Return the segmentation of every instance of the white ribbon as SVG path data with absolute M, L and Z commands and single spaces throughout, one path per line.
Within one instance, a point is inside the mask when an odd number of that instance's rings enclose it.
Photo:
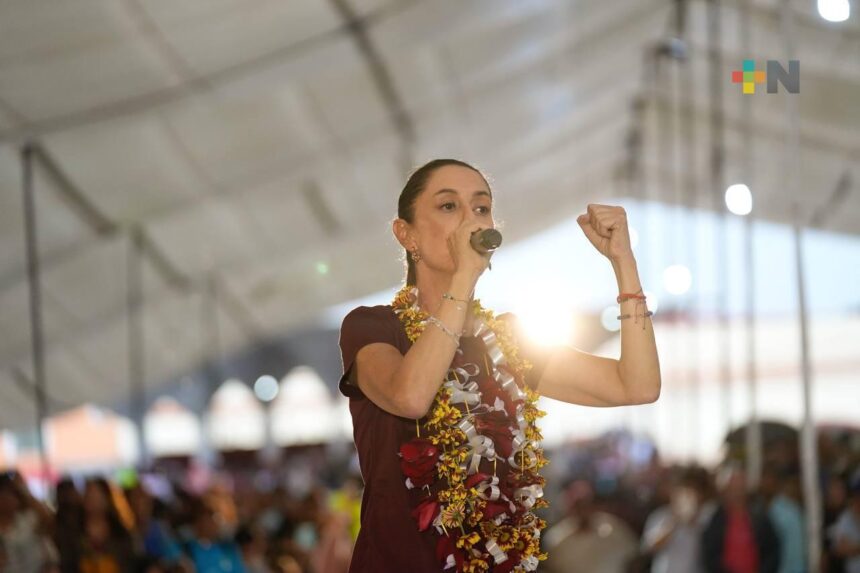
M 455 404 L 462 403 L 466 404 L 470 406 L 475 406 L 481 403 L 481 394 L 478 390 L 478 384 L 473 381 L 463 385 L 455 380 L 448 380 L 445 384 L 451 391 L 450 402 Z
M 520 565 L 525 571 L 533 571 L 537 570 L 539 562 L 538 558 L 534 556 L 530 556 L 521 560 Z
M 494 537 L 489 537 L 485 544 L 487 550 L 493 557 L 496 564 L 502 563 L 508 560 L 508 556 L 506 554 L 498 545 Z
M 451 373 L 458 374 L 462 378 L 464 382 L 473 377 L 477 376 L 480 372 L 480 367 L 475 363 L 467 363 L 460 367 L 452 368 L 449 371 L 449 378 Z M 471 369 L 474 372 L 470 372 Z M 455 375 L 455 379 L 457 378 Z
M 495 379 L 500 383 L 502 389 L 508 393 L 513 401 L 524 399 L 524 395 L 516 382 L 515 378 L 508 372 L 498 368 L 495 375 Z
M 507 459 L 508 463 L 513 467 L 517 469 L 529 469 L 533 467 L 537 464 L 537 456 L 533 450 L 524 448 L 519 450 L 515 450 Z M 523 461 L 521 464 L 517 458 Z
M 525 507 L 526 510 L 532 509 L 538 498 L 543 497 L 543 491 L 541 485 L 536 484 L 525 487 L 522 487 L 515 490 L 514 495 L 515 500 Z
M 458 427 L 466 436 L 470 446 L 470 452 L 471 457 L 467 472 L 470 475 L 477 473 L 480 465 L 481 458 L 484 457 L 490 460 L 495 459 L 496 455 L 493 442 L 489 437 L 479 434 L 468 416 L 460 420 Z
M 481 482 L 475 489 L 477 490 L 479 496 L 483 499 L 490 501 L 494 501 L 499 499 L 501 494 L 500 488 L 498 487 L 499 479 L 497 476 L 492 476 L 490 480 Z M 487 494 L 488 489 L 490 493 Z

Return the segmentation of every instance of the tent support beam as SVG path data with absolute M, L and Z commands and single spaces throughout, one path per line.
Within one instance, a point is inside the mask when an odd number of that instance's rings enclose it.
M 48 479 L 50 469 L 43 427 L 43 423 L 48 413 L 46 387 L 42 306 L 37 229 L 33 167 L 35 151 L 33 145 L 27 144 L 20 151 L 22 174 L 22 185 L 25 231 L 25 243 L 27 264 L 31 339 L 31 351 L 34 382 L 33 389 L 36 411 L 36 429 L 42 469 L 42 479 Z

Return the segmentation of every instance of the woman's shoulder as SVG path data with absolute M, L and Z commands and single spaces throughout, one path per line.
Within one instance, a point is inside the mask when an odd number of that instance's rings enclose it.
M 341 325 L 341 333 L 354 333 L 374 331 L 383 331 L 392 334 L 398 330 L 399 320 L 391 305 L 362 305 L 354 308 L 347 313 L 344 318 Z
M 375 305 L 369 306 L 365 305 L 361 305 L 354 308 L 347 313 L 344 318 L 344 322 L 355 320 L 376 320 L 383 319 L 387 320 L 398 319 L 391 304 L 385 305 Z

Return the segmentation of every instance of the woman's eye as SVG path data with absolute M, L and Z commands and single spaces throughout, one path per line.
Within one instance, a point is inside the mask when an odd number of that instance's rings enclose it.
M 454 207 L 456 203 L 450 202 L 447 203 L 443 204 L 440 207 L 444 210 L 448 210 L 447 207 L 449 206 Z
M 479 210 L 483 210 L 482 213 L 483 214 L 489 214 L 492 208 L 484 206 L 481 206 L 476 208 Z

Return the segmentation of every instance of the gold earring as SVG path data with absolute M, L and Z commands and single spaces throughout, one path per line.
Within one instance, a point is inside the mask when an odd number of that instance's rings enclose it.
M 413 261 L 417 263 L 421 260 L 421 257 L 416 247 L 416 249 L 411 252 L 411 257 Z

